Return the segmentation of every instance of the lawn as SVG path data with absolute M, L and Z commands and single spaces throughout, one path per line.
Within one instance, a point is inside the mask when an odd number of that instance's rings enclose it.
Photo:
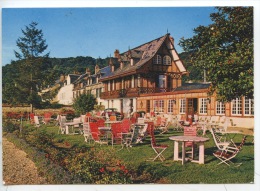
M 254 151 L 253 136 L 248 136 L 245 144 L 241 152 L 232 161 L 235 163 L 244 163 L 238 167 L 232 166 L 230 167 L 224 164 L 217 165 L 220 161 L 212 154 L 216 149 L 213 139 L 209 131 L 206 136 L 211 139 L 205 143 L 205 165 L 188 162 L 183 165 L 179 162 L 173 161 L 173 141 L 169 140 L 169 136 L 180 135 L 184 133 L 171 130 L 169 132 L 162 134 L 156 132 L 156 140 L 161 144 L 166 144 L 169 146 L 164 153 L 166 159 L 164 162 L 158 161 L 153 162 L 148 160 L 156 155 L 150 145 L 150 139 L 148 136 L 145 141 L 136 145 L 128 149 L 124 148 L 121 150 L 121 145 L 114 145 L 114 148 L 110 145 L 102 145 L 94 144 L 95 147 L 109 151 L 113 150 L 119 158 L 132 168 L 137 169 L 140 171 L 152 174 L 154 178 L 161 179 L 162 183 L 182 184 L 185 183 L 204 183 L 209 184 L 216 183 L 214 184 L 222 183 L 252 183 L 254 180 Z M 84 137 L 81 135 L 57 135 L 58 127 L 48 126 L 46 128 L 48 132 L 52 132 L 56 134 L 54 139 L 65 140 L 76 147 L 85 146 L 93 147 L 93 143 L 88 143 L 84 142 Z M 239 144 L 243 138 L 243 134 L 231 134 L 235 143 Z
M 37 131 L 46 130 L 47 133 L 53 133 L 54 139 L 55 147 L 60 147 L 62 151 L 66 150 L 71 153 L 71 149 L 82 148 L 94 148 L 97 150 L 103 150 L 109 153 L 114 153 L 112 154 L 123 162 L 127 167 L 129 169 L 133 170 L 135 174 L 135 178 L 134 183 L 154 183 L 153 181 L 156 180 L 156 183 L 163 184 L 226 184 L 241 183 L 245 184 L 254 182 L 254 143 L 252 143 L 254 137 L 250 135 L 248 136 L 245 144 L 242 150 L 232 161 L 235 163 L 242 163 L 242 165 L 238 167 L 234 166 L 228 166 L 224 164 L 217 165 L 220 161 L 212 154 L 216 149 L 211 133 L 207 132 L 206 136 L 210 138 L 209 142 L 205 142 L 205 164 L 200 164 L 188 162 L 183 165 L 179 162 L 173 161 L 173 141 L 169 140 L 169 136 L 182 135 L 184 132 L 178 132 L 171 129 L 167 133 L 161 134 L 155 130 L 155 136 L 158 143 L 163 144 L 167 144 L 169 147 L 163 152 L 166 159 L 163 163 L 159 160 L 155 162 L 148 160 L 155 156 L 155 153 L 151 147 L 150 142 L 150 137 L 148 136 L 143 143 L 139 143 L 128 149 L 126 147 L 121 150 L 121 145 L 102 145 L 85 142 L 83 135 L 70 135 L 58 134 L 58 127 L 53 125 L 42 125 Z M 236 144 L 240 144 L 243 137 L 243 134 L 230 134 Z M 25 129 L 30 128 L 34 129 L 28 123 L 24 123 L 23 128 Z M 64 146 L 68 143 L 69 147 Z

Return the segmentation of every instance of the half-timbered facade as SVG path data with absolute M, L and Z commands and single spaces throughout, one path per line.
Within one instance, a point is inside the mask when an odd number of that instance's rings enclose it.
M 209 97 L 208 94 L 210 83 L 188 83 L 182 84 L 182 78 L 187 72 L 174 47 L 174 42 L 170 34 L 166 35 L 120 54 L 117 49 L 114 53 L 114 58 L 111 58 L 109 65 L 111 72 L 101 77 L 100 81 L 104 83 L 104 90 L 101 94 L 101 98 L 105 100 L 105 108 L 114 107 L 126 114 L 136 111 L 154 112 L 164 114 L 180 114 L 186 117 L 195 113 L 199 115 L 224 116 L 230 117 L 236 121 L 237 126 L 250 127 L 254 127 L 254 105 L 253 100 L 242 97 L 236 99 L 229 103 L 225 103 L 217 102 L 215 95 Z
M 171 92 L 178 87 L 181 86 L 181 76 L 187 72 L 174 47 L 173 42 L 173 38 L 167 33 L 166 35 L 120 54 L 118 50 L 115 51 L 114 58 L 110 60 L 111 73 L 108 75 L 101 78 L 101 80 L 104 84 L 104 92 L 101 93 L 101 98 L 107 100 L 106 107 L 117 107 L 122 113 L 129 113 L 138 109 L 137 98 L 150 94 L 167 93 Z

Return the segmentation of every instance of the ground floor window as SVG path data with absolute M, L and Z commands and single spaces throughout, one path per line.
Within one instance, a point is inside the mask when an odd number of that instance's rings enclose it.
M 202 114 L 207 114 L 207 98 L 200 98 L 199 101 L 199 113 Z
M 164 100 L 155 100 L 154 103 L 154 111 L 160 113 L 164 113 Z
M 242 115 L 242 102 L 241 98 L 237 98 L 233 100 L 232 100 L 231 104 L 232 110 L 232 115 Z
M 254 100 L 252 99 L 245 98 L 244 101 L 244 115 L 251 116 L 255 115 L 254 114 Z
M 224 115 L 225 113 L 225 104 L 222 102 L 216 102 L 216 114 L 219 115 Z
M 168 113 L 173 113 L 173 109 L 175 101 L 176 100 L 168 100 Z
M 186 99 L 180 99 L 180 114 L 185 114 L 186 112 Z

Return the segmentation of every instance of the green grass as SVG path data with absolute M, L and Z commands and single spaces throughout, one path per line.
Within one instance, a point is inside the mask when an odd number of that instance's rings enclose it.
M 116 155 L 131 168 L 137 170 L 137 172 L 146 172 L 152 174 L 153 178 L 162 179 L 167 183 L 175 184 L 196 183 L 213 184 L 236 183 L 252 183 L 254 180 L 254 145 L 252 142 L 254 136 L 248 136 L 245 144 L 242 150 L 232 161 L 235 163 L 244 163 L 238 167 L 232 166 L 230 167 L 224 164 L 217 165 L 220 161 L 212 154 L 216 149 L 214 142 L 210 133 L 206 133 L 210 140 L 205 143 L 205 164 L 200 164 L 188 162 L 182 165 L 180 161 L 173 161 L 173 141 L 169 140 L 169 136 L 180 135 L 184 133 L 172 131 L 161 135 L 157 131 L 156 136 L 157 143 L 170 145 L 169 146 L 164 153 L 166 159 L 164 162 L 158 161 L 153 162 L 148 160 L 156 155 L 150 145 L 150 140 L 149 136 L 142 144 L 135 145 L 128 150 L 125 148 L 119 151 L 122 145 L 114 145 L 114 148 L 110 145 L 101 145 L 90 143 L 85 143 L 83 135 L 64 135 L 58 134 L 58 127 L 47 125 L 40 128 L 46 128 L 47 131 L 55 134 L 55 141 L 66 141 L 75 147 L 87 146 L 91 147 L 95 146 L 95 147 L 109 151 L 112 149 L 117 150 Z M 238 144 L 241 142 L 243 135 L 239 134 L 234 137 L 234 142 Z

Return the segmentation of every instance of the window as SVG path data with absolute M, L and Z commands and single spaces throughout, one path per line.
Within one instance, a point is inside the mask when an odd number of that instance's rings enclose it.
M 101 88 L 97 88 L 96 91 L 96 98 L 99 98 L 101 94 Z
M 207 98 L 200 98 L 199 101 L 199 113 L 202 114 L 207 114 Z
M 167 55 L 163 57 L 163 65 L 171 65 L 171 57 Z
M 155 100 L 154 103 L 154 111 L 160 113 L 164 113 L 164 100 Z
M 135 81 L 134 75 L 132 75 L 131 82 L 131 88 L 134 88 L 134 81 L 135 83 L 134 79 Z
M 158 86 L 160 88 L 166 88 L 166 75 L 159 75 L 159 79 L 158 83 L 159 81 Z
M 175 101 L 176 100 L 168 100 L 168 113 L 173 113 L 173 109 Z
M 216 102 L 216 114 L 219 115 L 224 115 L 225 113 L 225 104 L 222 102 Z
M 157 54 L 157 55 L 154 56 L 153 61 L 154 64 L 161 64 L 161 56 Z
M 232 100 L 231 104 L 232 110 L 232 115 L 242 115 L 242 102 L 241 98 L 237 98 L 233 100 Z
M 180 114 L 185 114 L 186 110 L 186 99 L 180 99 Z
M 244 115 L 250 116 L 254 115 L 254 100 L 252 99 L 245 98 L 244 101 Z

